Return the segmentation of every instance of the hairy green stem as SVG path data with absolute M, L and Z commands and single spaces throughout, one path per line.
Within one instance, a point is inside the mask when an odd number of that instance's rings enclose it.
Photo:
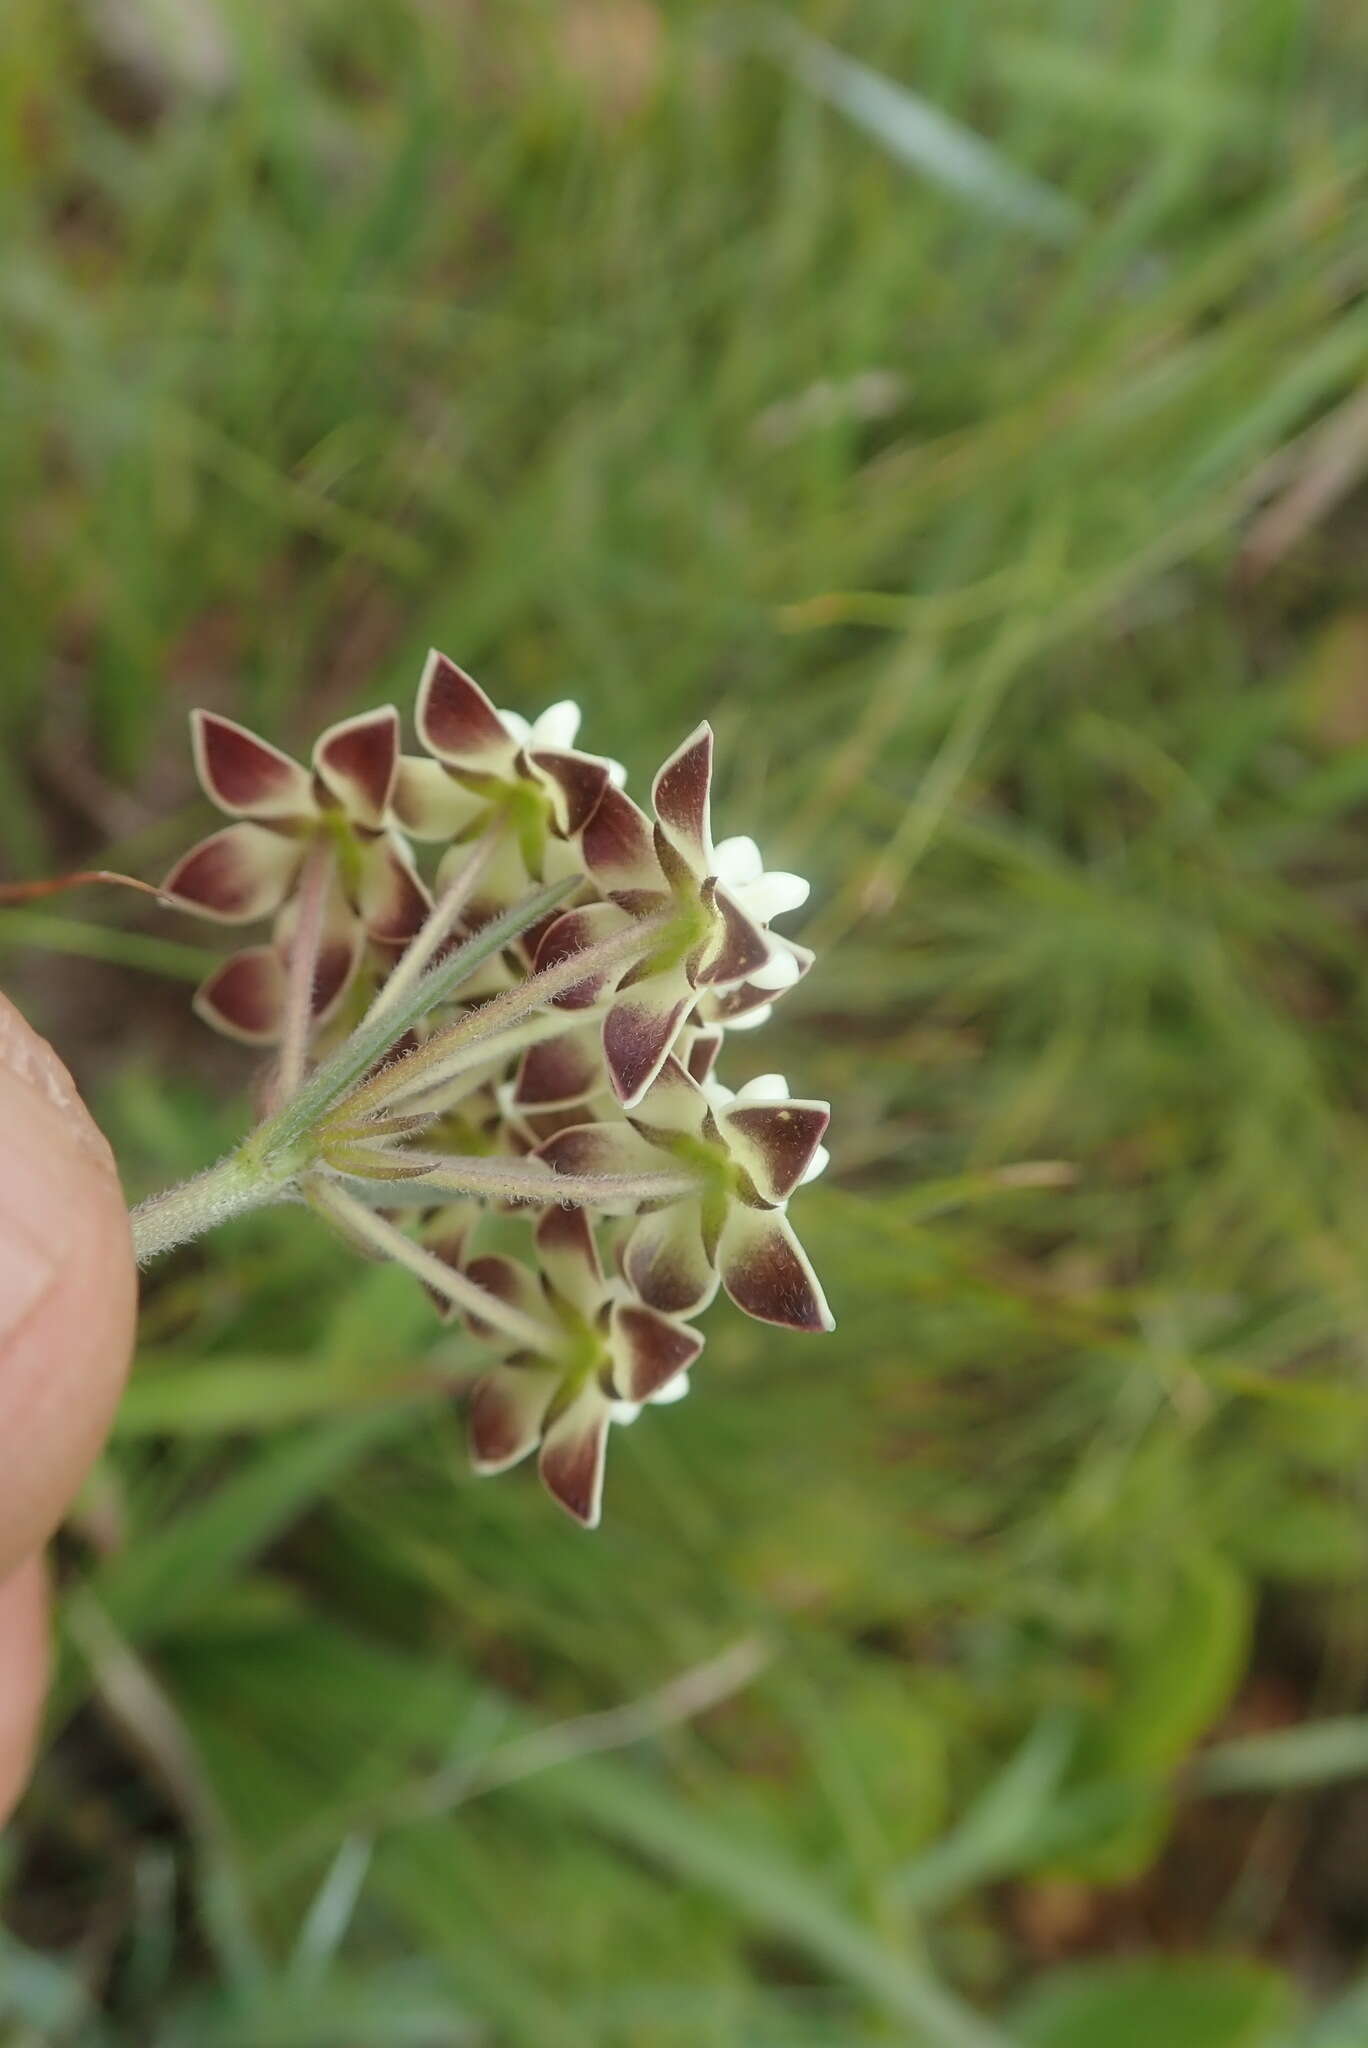
M 415 987 L 468 903 L 499 842 L 500 828 L 493 827 L 472 843 L 468 857 L 441 893 L 428 916 L 377 995 L 367 1016 L 370 1024 L 394 1011 Z
M 499 1329 L 519 1344 L 542 1354 L 554 1354 L 557 1345 L 554 1333 L 477 1284 L 413 1240 L 346 1191 L 335 1179 L 311 1176 L 305 1188 L 308 1200 L 322 1213 L 332 1218 L 348 1237 L 403 1266 L 458 1309 L 484 1323 Z
M 676 919 L 672 908 L 633 921 L 628 928 L 587 947 L 482 1004 L 415 1050 L 368 1080 L 347 1099 L 348 1121 L 386 1109 L 414 1094 L 434 1088 L 448 1077 L 447 1061 L 454 1056 L 459 1062 L 452 1072 L 469 1063 L 469 1050 L 499 1036 L 565 991 L 609 968 L 629 966 L 651 952 Z M 571 1029 L 580 1012 L 567 1013 L 564 1028 Z
M 130 1219 L 135 1256 L 140 1266 L 178 1245 L 193 1240 L 232 1217 L 282 1198 L 292 1173 L 252 1157 L 245 1148 L 229 1155 L 215 1166 L 141 1203 L 132 1211 Z

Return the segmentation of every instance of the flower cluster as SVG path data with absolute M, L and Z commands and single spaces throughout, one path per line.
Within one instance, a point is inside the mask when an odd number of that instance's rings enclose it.
M 813 957 L 771 925 L 807 897 L 800 877 L 766 871 L 751 839 L 711 839 L 712 729 L 700 724 L 657 772 L 648 816 L 625 792 L 619 764 L 576 747 L 579 711 L 559 703 L 532 723 L 496 707 L 468 674 L 435 652 L 425 667 L 415 711 L 421 754 L 404 755 L 394 707 L 346 720 L 323 733 L 307 769 L 228 718 L 195 714 L 195 760 L 206 794 L 233 821 L 184 855 L 162 885 L 172 903 L 233 925 L 272 919 L 270 940 L 231 954 L 196 994 L 200 1014 L 241 1041 L 279 1048 L 274 1101 L 324 1102 L 301 1192 L 368 1251 L 400 1260 L 496 1354 L 471 1391 L 468 1432 L 476 1470 L 496 1472 L 536 1452 L 544 1485 L 584 1525 L 598 1521 L 608 1428 L 684 1393 L 704 1340 L 691 1323 L 721 1289 L 746 1314 L 801 1332 L 832 1328 L 822 1291 L 787 1217 L 790 1195 L 824 1166 L 827 1104 L 792 1098 L 782 1077 L 768 1074 L 732 1093 L 712 1072 L 727 1033 L 759 1025 Z M 436 848 L 425 881 L 415 847 Z

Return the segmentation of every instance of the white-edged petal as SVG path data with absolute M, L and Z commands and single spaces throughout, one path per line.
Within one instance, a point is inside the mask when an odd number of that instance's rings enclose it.
M 760 1027 L 769 1021 L 773 1014 L 773 1005 L 765 1003 L 749 1011 L 733 1017 L 724 1017 L 717 1020 L 719 1026 L 729 1032 L 754 1030 Z
M 499 708 L 498 717 L 512 738 L 521 746 L 526 746 L 533 733 L 533 725 L 524 717 L 515 711 Z

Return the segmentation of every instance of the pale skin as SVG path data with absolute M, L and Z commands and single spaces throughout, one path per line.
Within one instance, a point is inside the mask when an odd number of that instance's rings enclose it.
M 0 996 L 0 1823 L 9 1814 L 27 1782 L 38 1743 L 50 1662 L 45 1546 L 72 1503 L 105 1438 L 125 1379 L 132 1347 L 137 1288 L 127 1215 L 111 1154 L 57 1056 Z

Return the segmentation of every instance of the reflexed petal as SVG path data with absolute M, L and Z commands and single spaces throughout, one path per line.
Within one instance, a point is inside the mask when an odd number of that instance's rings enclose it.
M 629 928 L 634 920 L 614 904 L 598 903 L 565 912 L 547 929 L 538 947 L 535 963 L 538 972 L 570 959 L 588 947 Z M 622 962 L 588 976 L 553 999 L 556 1007 L 571 1010 L 591 1007 L 607 989 L 614 985 L 624 971 Z
M 466 830 L 486 808 L 484 799 L 461 786 L 438 761 L 404 755 L 398 763 L 392 797 L 392 813 L 409 836 L 422 841 L 449 841 Z
M 334 1014 L 357 972 L 364 950 L 364 932 L 360 922 L 337 889 L 331 893 L 325 912 L 324 928 L 314 975 L 313 994 L 313 1015 L 316 1023 L 323 1023 Z M 284 906 L 275 924 L 275 945 L 283 964 L 287 965 L 299 916 L 298 899 L 291 898 Z
M 600 1056 L 598 1027 L 593 1026 L 568 1032 L 527 1049 L 520 1065 L 512 1101 L 518 1109 L 534 1111 L 582 1103 L 606 1082 Z
M 824 1103 L 792 1100 L 779 1103 L 738 1102 L 718 1112 L 718 1126 L 736 1162 L 743 1167 L 764 1202 L 783 1203 L 802 1181 L 830 1121 L 829 1106 Z
M 649 1138 L 658 1133 L 665 1137 L 684 1135 L 697 1138 L 702 1136 L 708 1113 L 708 1101 L 702 1090 L 676 1058 L 670 1056 L 633 1111 L 630 1121 Z
M 505 726 L 494 706 L 473 679 L 437 650 L 430 651 L 420 683 L 415 715 L 418 734 L 424 747 L 439 759 L 486 773 L 506 773 L 513 764 L 518 743 Z
M 596 1382 L 590 1382 L 545 1429 L 539 1461 L 539 1473 L 547 1490 L 583 1527 L 597 1527 L 600 1516 L 606 1441 L 610 1418 L 608 1400 Z
M 584 829 L 581 842 L 584 860 L 591 874 L 604 891 L 641 890 L 660 893 L 664 888 L 664 879 L 655 854 L 651 826 L 642 812 L 632 800 L 610 784 Z
M 717 1291 L 718 1277 L 705 1248 L 701 1202 L 689 1198 L 638 1220 L 623 1253 L 623 1269 L 630 1284 L 645 1303 L 665 1313 L 678 1316 L 695 1314 L 709 1303 Z
M 577 834 L 591 818 L 609 784 L 609 772 L 606 764 L 589 756 L 569 751 L 541 749 L 528 755 L 531 765 L 551 795 L 557 829 L 563 834 Z
M 249 948 L 229 957 L 204 981 L 192 1000 L 196 1012 L 216 1029 L 247 1044 L 264 1045 L 274 1042 L 279 1033 L 286 993 L 285 969 L 274 946 Z
M 385 836 L 361 847 L 357 910 L 369 936 L 383 944 L 401 946 L 413 938 L 424 922 L 431 907 L 431 900 L 400 843 Z
M 493 1474 L 507 1469 L 528 1455 L 540 1441 L 543 1421 L 560 1379 L 555 1370 L 532 1364 L 501 1364 L 477 1381 L 471 1393 L 467 1417 L 469 1449 L 473 1467 L 480 1474 Z
M 580 1123 L 561 1131 L 538 1147 L 535 1154 L 558 1172 L 574 1175 L 638 1175 L 667 1171 L 672 1162 L 650 1145 L 625 1121 L 618 1123 Z M 626 1200 L 622 1205 L 629 1213 L 637 1204 Z M 595 1202 L 595 1207 L 607 1208 L 607 1204 Z
M 719 1267 L 724 1288 L 735 1305 L 760 1320 L 801 1331 L 830 1331 L 835 1325 L 818 1280 L 786 1217 L 779 1210 L 758 1210 L 734 1203 L 729 1211 L 719 1244 Z
M 614 1309 L 612 1321 L 612 1346 L 614 1354 L 614 1389 L 622 1399 L 638 1403 L 656 1399 L 663 1388 L 695 1361 L 704 1346 L 702 1336 L 684 1323 L 643 1305 L 623 1302 Z
M 197 773 L 207 795 L 219 809 L 231 815 L 262 820 L 277 820 L 312 817 L 316 811 L 310 775 L 301 765 L 235 721 L 201 709 L 191 714 L 192 745 Z
M 278 910 L 297 874 L 306 851 L 302 842 L 249 822 L 239 822 L 210 836 L 188 851 L 165 878 L 160 892 L 180 906 L 224 923 L 245 923 Z
M 702 984 L 724 986 L 754 979 L 757 971 L 764 968 L 771 955 L 771 945 L 767 934 L 746 915 L 727 892 L 715 884 L 711 886 L 712 904 L 717 922 L 716 934 L 698 971 L 697 980 Z M 705 899 L 710 891 L 705 887 Z
M 716 846 L 711 872 L 729 889 L 738 889 L 759 879 L 763 871 L 763 860 L 758 846 L 752 838 L 743 835 L 726 838 Z
M 682 966 L 674 966 L 619 991 L 603 1022 L 602 1044 L 612 1088 L 623 1106 L 629 1108 L 637 1104 L 666 1061 L 694 999 Z
M 691 1077 L 700 1084 L 706 1082 L 711 1075 L 723 1043 L 724 1033 L 719 1029 L 692 1029 L 689 1033 L 687 1056 L 684 1063 Z
M 712 872 L 713 854 L 710 829 L 710 790 L 713 754 L 713 730 L 705 721 L 675 750 L 656 775 L 652 793 L 656 817 L 672 844 L 699 878 Z
M 707 990 L 702 996 L 699 1013 L 701 1020 L 730 1030 L 753 1028 L 768 1019 L 776 989 L 763 987 L 753 975 L 747 981 L 723 990 Z M 770 931 L 766 936 L 769 951 L 770 979 L 789 985 L 807 973 L 816 956 L 808 949 Z
M 464 1269 L 469 1280 L 534 1321 L 547 1326 L 548 1316 L 543 1294 L 532 1272 L 519 1261 L 500 1255 L 485 1255 L 469 1262 Z M 510 1338 L 496 1325 L 488 1324 L 472 1313 L 465 1318 L 474 1334 L 505 1349 L 510 1348 Z
M 383 827 L 394 790 L 399 760 L 400 735 L 399 716 L 395 706 L 387 706 L 334 724 L 323 733 L 314 748 L 313 769 L 352 821 L 374 830 Z
M 542 1212 L 533 1233 L 542 1269 L 556 1294 L 590 1320 L 602 1304 L 604 1288 L 603 1274 L 588 1215 L 583 1209 L 554 1206 Z

